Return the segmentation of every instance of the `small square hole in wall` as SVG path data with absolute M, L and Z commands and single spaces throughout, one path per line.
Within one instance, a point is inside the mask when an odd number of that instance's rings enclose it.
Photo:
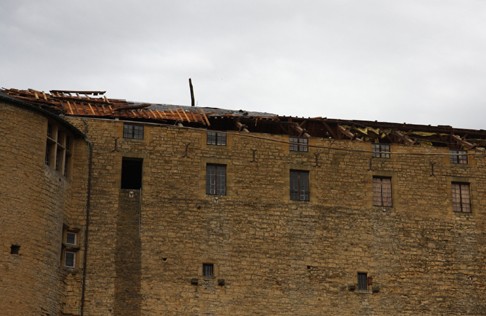
M 13 254 L 19 254 L 20 249 L 20 245 L 18 245 L 12 244 L 11 246 L 11 250 L 10 253 Z

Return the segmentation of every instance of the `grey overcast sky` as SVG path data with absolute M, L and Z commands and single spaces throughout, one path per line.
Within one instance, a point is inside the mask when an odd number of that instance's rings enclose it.
M 47 90 L 58 89 L 83 90 L 106 90 L 108 97 L 138 101 L 190 105 L 188 78 L 193 80 L 197 105 L 204 106 L 261 111 L 301 117 L 325 117 L 454 126 L 464 128 L 486 129 L 486 1 L 482 0 L 250 0 L 132 0 L 0 0 L 0 86 L 8 88 Z

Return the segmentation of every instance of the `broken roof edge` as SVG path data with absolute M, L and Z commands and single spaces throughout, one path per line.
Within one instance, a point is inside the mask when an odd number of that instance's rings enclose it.
M 45 109 L 41 107 L 36 104 L 32 104 L 28 102 L 14 98 L 4 93 L 0 89 L 0 101 L 37 113 L 41 114 L 45 116 L 49 119 L 51 119 L 60 123 L 65 127 L 77 137 L 87 140 L 87 136 L 76 127 L 66 120 L 58 113 L 54 113 L 53 111 Z
M 309 137 L 319 137 L 366 141 L 376 141 L 400 142 L 408 144 L 416 144 L 420 142 L 429 141 L 441 144 L 460 142 L 464 143 L 468 140 L 474 140 L 472 146 L 486 146 L 486 131 L 474 129 L 454 128 L 447 125 L 440 125 L 436 126 L 415 124 L 384 122 L 360 120 L 336 119 L 324 117 L 303 117 L 281 116 L 272 113 L 225 109 L 213 107 L 177 105 L 158 103 L 133 102 L 122 99 L 109 99 L 104 96 L 105 91 L 87 91 L 51 90 L 51 94 L 31 89 L 27 90 L 7 89 L 3 88 L 0 92 L 18 101 L 27 103 L 53 113 L 58 116 L 62 113 L 67 116 L 101 118 L 145 122 L 159 122 L 164 124 L 181 123 L 195 127 L 206 128 L 218 130 L 241 130 L 242 123 L 247 127 L 246 131 Z M 454 139 L 453 134 L 460 135 L 460 140 Z M 87 96 L 91 93 L 95 97 Z

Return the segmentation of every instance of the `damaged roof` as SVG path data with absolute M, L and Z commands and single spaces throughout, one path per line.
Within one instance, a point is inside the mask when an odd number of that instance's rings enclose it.
M 74 116 L 82 116 L 175 124 L 180 123 L 186 126 L 197 127 L 218 130 L 234 130 L 246 132 L 277 134 L 304 137 L 315 137 L 373 142 L 398 143 L 407 145 L 426 144 L 437 146 L 445 146 L 468 150 L 478 147 L 486 147 L 486 131 L 482 130 L 458 129 L 448 126 L 438 126 L 391 123 L 372 121 L 334 119 L 320 117 L 312 118 L 297 118 L 261 112 L 252 112 L 241 110 L 231 110 L 207 107 L 160 104 L 132 102 L 121 99 L 112 99 L 105 96 L 106 91 L 86 91 L 52 90 L 48 93 L 31 89 L 26 90 L 10 89 L 2 88 L 0 93 L 15 99 L 59 115 Z

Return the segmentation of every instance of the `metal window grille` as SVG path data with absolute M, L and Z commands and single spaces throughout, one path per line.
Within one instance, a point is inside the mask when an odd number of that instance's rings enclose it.
M 143 125 L 129 124 L 125 123 L 124 126 L 123 133 L 123 137 L 127 139 L 143 139 L 144 137 L 144 127 Z
M 367 273 L 359 272 L 358 271 L 357 278 L 357 290 L 364 291 L 366 291 L 368 288 L 368 280 Z
M 392 207 L 392 189 L 391 178 L 387 177 L 373 177 L 373 205 L 375 206 Z
M 456 164 L 468 164 L 468 160 L 467 151 L 461 150 L 450 150 L 450 157 L 451 163 Z
M 471 212 L 470 189 L 469 183 L 452 183 L 452 194 L 453 210 L 456 212 Z
M 307 152 L 308 150 L 308 139 L 304 137 L 290 137 L 289 140 L 289 147 L 290 151 L 303 152 Z
M 211 145 L 226 146 L 226 138 L 227 140 L 226 134 L 225 132 L 209 131 L 207 133 L 207 144 Z
M 309 188 L 309 171 L 295 170 L 290 170 L 290 199 L 298 201 L 309 201 L 310 197 Z
M 373 144 L 373 157 L 378 158 L 390 158 L 390 144 L 376 143 L 377 144 Z
M 290 151 L 305 152 L 309 151 L 308 150 L 308 139 L 304 137 L 290 137 L 289 141 L 290 147 Z
M 203 263 L 203 276 L 206 278 L 210 278 L 214 277 L 214 264 L 210 263 Z
M 207 164 L 206 171 L 206 194 L 211 195 L 226 195 L 226 165 L 212 164 Z

